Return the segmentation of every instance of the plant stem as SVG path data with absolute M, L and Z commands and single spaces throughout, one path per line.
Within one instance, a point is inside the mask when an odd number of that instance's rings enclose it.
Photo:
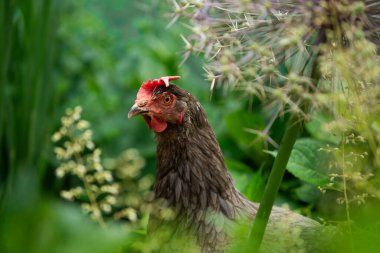
M 351 222 L 349 206 L 349 201 L 347 191 L 347 186 L 346 173 L 345 166 L 346 168 L 345 150 L 345 146 L 346 138 L 348 137 L 343 136 L 342 140 L 342 171 L 343 187 L 343 191 L 345 207 L 346 217 L 348 226 L 348 230 L 351 247 L 351 252 L 355 252 L 355 248 L 353 242 L 352 230 L 351 226 Z
M 95 216 L 95 218 L 96 220 L 103 229 L 106 229 L 106 225 L 104 220 L 102 216 L 101 210 L 97 201 L 96 197 L 92 191 L 90 185 L 85 176 L 78 176 L 82 181 L 84 185 L 85 190 L 90 202 L 91 206 L 94 210 L 92 210 L 93 214 L 95 210 L 99 212 L 100 216 Z M 77 164 L 83 165 L 86 169 L 87 171 L 87 168 L 84 163 L 79 153 L 75 152 L 74 155 Z M 71 136 L 69 136 L 71 142 L 75 142 L 75 139 Z
M 101 210 L 95 196 L 91 190 L 91 189 L 90 185 L 85 177 L 83 177 L 81 178 L 84 184 L 86 193 L 89 198 L 92 208 L 94 208 L 99 212 L 99 216 L 95 216 L 96 221 L 97 221 L 102 228 L 105 229 L 107 228 L 104 220 L 102 216 Z M 93 212 L 94 214 L 94 211 Z
M 249 240 L 252 247 L 252 252 L 259 252 L 261 244 L 268 221 L 269 217 L 283 177 L 291 152 L 297 137 L 302 127 L 302 120 L 297 114 L 293 114 L 288 121 L 286 129 L 276 157 L 269 178 L 268 182 L 266 186 L 262 200 L 252 228 Z

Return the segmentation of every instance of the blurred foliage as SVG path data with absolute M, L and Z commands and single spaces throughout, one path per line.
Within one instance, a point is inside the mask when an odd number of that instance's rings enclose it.
M 224 99 L 226 95 L 222 90 L 213 92 L 211 99 L 208 90 L 207 83 L 200 74 L 202 70 L 202 64 L 197 60 L 191 57 L 181 68 L 181 73 L 178 68 L 181 58 L 178 54 L 181 50 L 182 41 L 178 40 L 180 34 L 187 32 L 178 26 L 165 29 L 168 20 L 162 17 L 168 10 L 166 4 L 156 1 L 152 1 L 153 6 L 149 6 L 150 1 L 139 3 L 129 2 L 125 4 L 138 10 L 143 16 L 139 15 L 135 12 L 129 11 L 128 21 L 121 21 L 124 12 L 120 13 L 118 1 L 107 7 L 100 1 L 92 1 L 91 5 L 78 2 L 73 3 L 67 7 L 70 11 L 64 18 L 63 26 L 60 30 L 62 45 L 62 62 L 59 62 L 58 78 L 63 96 L 61 98 L 64 103 L 61 110 L 61 115 L 64 108 L 80 104 L 87 113 L 83 116 L 92 123 L 95 143 L 100 143 L 105 156 L 115 156 L 126 148 L 137 148 L 146 159 L 147 165 L 144 172 L 154 175 L 155 144 L 152 140 L 153 133 L 147 134 L 148 130 L 143 120 L 138 121 L 127 121 L 127 112 L 133 101 L 138 87 L 142 81 L 154 77 L 179 74 L 183 77 L 178 84 L 189 91 L 199 99 L 207 111 L 211 124 L 214 128 L 226 157 L 235 161 L 240 160 L 251 168 L 260 168 L 263 159 L 268 159 L 267 168 L 270 164 L 270 157 L 262 151 L 263 141 L 254 141 L 255 135 L 248 133 L 244 129 L 263 127 L 266 119 L 262 114 L 252 114 L 245 112 L 247 108 L 258 105 L 245 100 Z M 90 25 L 86 22 L 91 22 L 91 31 L 82 28 Z M 220 120 L 225 118 L 226 124 L 219 124 Z M 245 178 L 250 178 L 250 174 L 242 173 Z M 258 156 L 250 156 L 253 150 Z M 89 8 L 79 8 L 78 4 Z M 232 96 L 240 97 L 239 93 Z M 280 133 L 283 127 L 279 125 Z M 239 114 L 247 115 L 242 118 Z M 132 26 L 125 26 L 130 22 Z M 250 120 L 255 116 L 255 121 Z
M 0 199 L 5 197 L 6 192 L 10 190 L 22 174 L 29 176 L 32 187 L 40 187 L 39 182 L 43 175 L 43 171 L 48 161 L 49 154 L 48 150 L 50 139 L 48 134 L 52 131 L 53 124 L 52 120 L 56 105 L 56 90 L 50 74 L 53 70 L 53 64 L 57 40 L 56 33 L 61 5 L 59 1 L 43 0 L 35 1 L 2 1 L 0 5 L 1 23 L 0 32 L 1 36 L 0 75 L 0 94 L 1 98 L 0 111 L 0 132 L 1 160 L 2 168 L 0 172 Z
M 69 107 L 66 111 L 66 115 L 61 119 L 62 125 L 60 129 L 53 135 L 52 140 L 57 144 L 54 150 L 57 159 L 60 163 L 56 171 L 57 178 L 63 178 L 68 175 L 72 176 L 71 184 L 71 188 L 60 192 L 61 197 L 67 200 L 80 202 L 82 209 L 104 228 L 106 227 L 105 219 L 110 216 L 117 220 L 120 219 L 127 219 L 132 222 L 136 222 L 139 216 L 143 215 L 142 208 L 150 195 L 149 189 L 150 189 L 154 180 L 148 175 L 140 177 L 141 169 L 145 164 L 144 160 L 139 154 L 137 150 L 129 149 L 121 153 L 119 157 L 115 159 L 108 158 L 105 168 L 101 158 L 101 150 L 95 146 L 92 140 L 92 132 L 90 129 L 90 123 L 81 119 L 81 107 L 78 106 L 73 109 Z M 79 178 L 80 184 L 76 182 Z
M 110 228 L 106 231 L 86 221 L 80 210 L 67 203 L 62 203 L 58 198 L 62 190 L 76 188 L 81 183 L 71 177 L 61 181 L 55 179 L 54 170 L 59 165 L 53 154 L 50 142 L 54 129 L 58 130 L 61 117 L 67 108 L 82 105 L 84 122 L 91 122 L 94 144 L 102 149 L 104 165 L 113 171 L 116 179 L 121 183 L 127 197 L 123 201 L 132 205 L 140 195 L 133 195 L 134 186 L 123 181 L 125 170 L 117 170 L 125 164 L 123 152 L 130 148 L 138 148 L 147 164 L 137 177 L 141 179 L 147 176 L 154 177 L 155 142 L 143 120 L 127 121 L 127 113 L 142 81 L 160 76 L 180 74 L 182 78 L 178 83 L 198 98 L 206 110 L 220 141 L 223 150 L 229 160 L 236 179 L 240 178 L 242 183 L 237 184 L 242 190 L 250 188 L 247 184 L 254 172 L 248 168 L 259 168 L 260 160 L 251 157 L 248 147 L 239 136 L 234 136 L 221 121 L 229 114 L 233 115 L 249 107 L 247 101 L 226 100 L 224 91 L 215 91 L 210 98 L 206 80 L 201 76 L 202 67 L 199 61 L 191 57 L 180 69 L 182 42 L 179 35 L 186 32 L 180 27 L 165 28 L 169 21 L 163 17 L 170 10 L 166 3 L 159 1 L 137 1 L 115 0 L 111 2 L 99 1 L 55 1 L 41 0 L 37 1 L 5 1 L 1 3 L 2 22 L 1 31 L 1 118 L 1 159 L 2 163 L 0 181 L 1 194 L 0 225 L 1 232 L 0 245 L 0 252 L 39 252 L 43 249 L 50 252 L 72 252 L 78 249 L 82 252 L 102 252 L 124 247 L 128 248 L 129 238 L 137 236 L 119 228 Z M 237 121 L 238 128 L 253 127 Z M 139 216 L 143 225 L 147 217 Z M 120 232 L 118 236 L 114 237 L 113 230 Z M 253 174 L 259 179 L 262 172 Z M 32 233 L 36 239 L 29 238 Z M 97 243 L 85 243 L 90 240 Z M 105 238 L 98 241 L 98 236 Z
M 260 201 L 273 157 L 283 134 L 287 116 L 279 117 L 274 107 L 266 107 L 251 94 L 258 89 L 229 92 L 225 89 L 214 89 L 210 94 L 208 81 L 203 76 L 202 62 L 183 50 L 184 42 L 179 35 L 188 36 L 192 31 L 177 24 L 165 29 L 170 20 L 164 16 L 172 9 L 165 1 L 151 0 L 138 1 L 118 0 L 107 1 L 97 0 L 47 0 L 19 1 L 0 2 L 0 151 L 0 252 L 152 252 L 160 240 L 147 240 L 145 236 L 147 219 L 141 199 L 142 193 L 148 195 L 148 189 L 155 174 L 155 142 L 143 119 L 127 121 L 127 113 L 134 100 L 138 87 L 145 80 L 168 75 L 182 75 L 178 84 L 198 98 L 205 109 L 219 141 L 229 169 L 239 190 L 253 201 Z M 277 202 L 296 208 L 303 214 L 328 220 L 344 220 L 344 205 L 349 199 L 352 217 L 367 226 L 353 226 L 353 235 L 358 237 L 358 246 L 366 246 L 366 239 L 377 241 L 380 229 L 374 218 L 379 207 L 378 203 L 368 196 L 378 196 L 379 175 L 371 176 L 376 165 L 366 161 L 379 161 L 378 145 L 380 132 L 379 106 L 371 102 L 378 101 L 378 90 L 364 92 L 349 102 L 364 111 L 371 109 L 371 118 L 351 118 L 350 129 L 357 129 L 369 141 L 368 145 L 352 141 L 346 131 L 343 138 L 334 127 L 343 125 L 331 112 L 314 112 L 293 152 Z M 50 142 L 54 132 L 60 129 L 60 120 L 66 109 L 78 105 L 83 108 L 82 118 L 91 124 L 93 145 L 102 149 L 104 171 L 112 171 L 113 180 L 120 185 L 121 193 L 112 213 L 122 219 L 121 223 L 107 218 L 107 231 L 103 229 L 84 215 L 78 205 L 59 199 L 61 190 L 74 189 L 84 183 L 70 176 L 58 181 L 55 176 L 55 170 L 60 164 L 53 154 Z M 365 174 L 342 174 L 342 167 L 331 165 L 330 155 L 345 160 L 351 151 L 358 157 L 365 152 L 369 155 L 351 162 L 354 168 L 364 168 Z M 336 52 L 333 64 L 340 66 L 340 74 L 347 75 L 343 62 L 347 54 L 355 61 L 355 49 L 349 48 Z M 362 115 L 360 110 L 353 114 L 345 109 L 348 101 L 341 98 L 318 97 L 333 102 L 341 109 L 341 115 Z M 341 196 L 341 186 L 346 179 L 354 191 L 339 205 L 333 205 Z M 135 171 L 125 169 L 126 165 L 141 154 L 145 166 Z M 375 69 L 357 68 L 350 69 L 359 76 L 371 69 L 371 77 L 376 76 Z M 123 213 L 124 207 L 136 209 L 138 226 L 134 226 L 131 211 Z M 277 73 L 289 76 L 290 59 Z M 254 49 L 265 55 L 267 48 L 252 43 Z M 359 41 L 358 47 L 373 49 L 372 45 Z M 334 175 L 323 174 L 330 166 L 334 167 Z M 342 153 L 333 152 L 334 147 L 347 150 Z M 88 201 L 87 196 L 78 194 L 79 200 Z M 180 68 L 183 53 L 188 59 Z M 305 82 L 293 76 L 294 83 Z M 367 62 L 367 58 L 359 58 L 356 62 Z M 327 73 L 331 65 L 321 67 Z M 230 55 L 224 55 L 224 60 L 229 60 Z M 288 41 L 279 41 L 283 47 Z M 292 91 L 303 94 L 301 89 Z M 367 208 L 360 208 L 364 201 Z M 349 143 L 342 142 L 345 137 Z M 354 138 L 362 135 L 355 133 Z M 364 181 L 370 182 L 370 187 Z

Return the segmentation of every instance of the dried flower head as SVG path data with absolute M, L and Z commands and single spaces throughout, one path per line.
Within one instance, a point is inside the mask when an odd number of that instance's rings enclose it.
M 380 2 L 372 0 L 361 1 L 349 0 L 326 1 L 322 0 L 304 1 L 233 1 L 229 0 L 215 1 L 201 0 L 197 1 L 183 0 L 178 3 L 174 1 L 174 20 L 184 16 L 192 33 L 188 38 L 183 38 L 186 44 L 186 57 L 191 52 L 201 53 L 206 59 L 205 69 L 212 88 L 223 83 L 245 91 L 250 96 L 256 96 L 267 102 L 270 106 L 279 108 L 282 113 L 288 111 L 298 113 L 308 119 L 307 115 L 310 110 L 328 106 L 330 99 L 326 99 L 324 94 L 341 88 L 341 83 L 331 82 L 332 74 L 338 71 L 349 72 L 350 76 L 344 76 L 343 82 L 353 76 L 368 83 L 379 78 L 379 70 L 376 52 L 380 42 L 379 24 Z M 338 60 L 342 65 L 335 65 Z M 366 53 L 359 49 L 365 48 Z M 322 84 L 323 79 L 327 80 Z

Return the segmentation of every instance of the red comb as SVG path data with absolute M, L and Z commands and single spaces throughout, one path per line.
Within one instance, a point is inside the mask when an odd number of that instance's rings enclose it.
M 143 83 L 141 87 L 146 88 L 152 88 L 163 85 L 165 84 L 167 88 L 169 86 L 169 82 L 173 80 L 179 79 L 181 77 L 179 76 L 166 76 L 157 79 L 151 80 L 146 81 L 148 82 Z

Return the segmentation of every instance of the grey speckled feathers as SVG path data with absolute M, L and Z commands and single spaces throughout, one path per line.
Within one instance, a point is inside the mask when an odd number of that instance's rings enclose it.
M 224 252 L 232 239 L 231 228 L 241 220 L 249 220 L 248 224 L 252 223 L 258 208 L 258 204 L 250 202 L 235 188 L 225 165 L 223 156 L 214 133 L 209 124 L 204 111 L 199 102 L 187 92 L 173 85 L 168 87 L 162 86 L 157 88 L 154 93 L 169 92 L 177 97 L 178 101 L 186 102 L 186 108 L 182 124 L 176 124 L 170 123 L 165 131 L 156 134 L 157 142 L 157 175 L 154 189 L 155 199 L 164 199 L 167 205 L 175 210 L 175 218 L 170 221 L 161 220 L 153 214 L 150 220 L 149 232 L 166 227 L 170 227 L 173 236 L 181 232 L 192 236 L 199 246 L 199 252 Z M 262 247 L 262 252 L 289 252 L 290 248 L 299 249 L 303 252 L 316 252 L 315 236 L 321 226 L 317 222 L 287 210 L 274 207 L 270 217 L 269 225 L 265 235 Z

